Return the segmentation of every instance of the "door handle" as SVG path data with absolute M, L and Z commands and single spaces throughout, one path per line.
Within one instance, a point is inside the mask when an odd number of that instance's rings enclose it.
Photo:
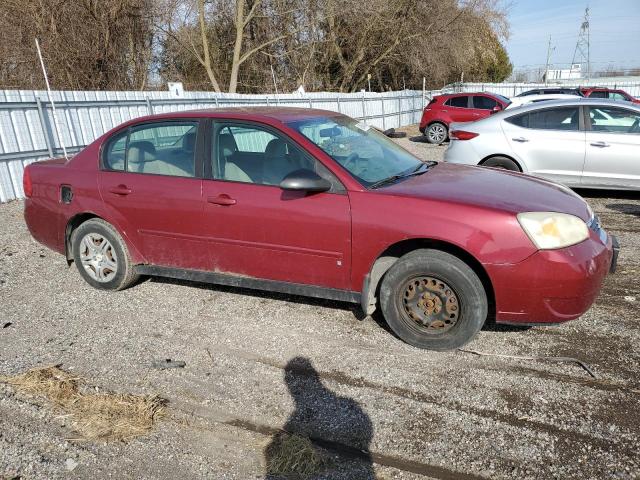
M 232 198 L 225 194 L 221 194 L 216 197 L 208 197 L 207 199 L 208 203 L 217 204 L 217 205 L 226 206 L 236 205 L 236 200 Z
M 109 188 L 109 192 L 118 195 L 124 196 L 129 195 L 133 191 L 126 186 L 126 185 L 121 184 L 117 186 Z
M 602 148 L 608 147 L 611 145 L 603 141 L 599 141 L 597 142 L 590 143 L 590 145 L 595 147 Z
M 529 140 L 523 137 L 515 137 L 517 138 L 512 138 L 512 140 L 517 142 L 524 143 L 529 141 Z

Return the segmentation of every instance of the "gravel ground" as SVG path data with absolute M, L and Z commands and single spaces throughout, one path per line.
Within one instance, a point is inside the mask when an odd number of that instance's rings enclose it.
M 416 350 L 391 335 L 378 315 L 363 320 L 355 305 L 153 278 L 123 292 L 108 294 L 90 288 L 66 262 L 31 239 L 22 219 L 22 201 L 0 205 L 0 328 L 0 375 L 16 374 L 32 367 L 56 364 L 84 378 L 87 384 L 116 392 L 160 395 L 168 399 L 168 416 L 157 424 L 149 435 L 127 442 L 96 443 L 76 440 L 64 419 L 41 400 L 25 396 L 0 383 L 0 478 L 201 478 L 234 479 L 264 478 L 269 457 L 264 450 L 281 427 L 322 438 L 330 461 L 318 478 L 344 479 L 493 478 L 526 479 L 550 478 L 565 479 L 640 478 L 639 354 L 640 257 L 639 195 L 583 192 L 610 232 L 618 235 L 622 246 L 618 273 L 609 277 L 595 306 L 579 320 L 560 326 L 527 329 L 486 327 L 467 348 L 499 355 L 568 355 L 586 362 L 598 376 L 595 380 L 577 365 L 475 355 L 463 352 L 439 353 Z M 406 139 L 398 140 L 425 159 L 439 159 L 445 149 Z M 151 367 L 152 361 L 167 358 L 186 361 L 184 369 L 157 370 Z M 408 130 L 410 138 L 418 135 L 415 126 Z

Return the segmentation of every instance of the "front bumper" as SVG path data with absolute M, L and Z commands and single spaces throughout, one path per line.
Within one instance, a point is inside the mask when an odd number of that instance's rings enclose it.
M 543 324 L 558 323 L 578 318 L 588 310 L 598 295 L 607 273 L 615 270 L 619 245 L 615 237 L 609 236 L 598 226 L 597 230 L 591 230 L 590 238 L 576 245 L 556 250 L 540 250 L 518 264 L 502 265 L 485 265 L 494 287 L 496 306 L 496 322 L 512 324 Z

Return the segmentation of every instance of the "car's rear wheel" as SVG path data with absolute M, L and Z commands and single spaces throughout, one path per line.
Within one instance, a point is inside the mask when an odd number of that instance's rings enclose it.
M 428 143 L 436 144 L 440 144 L 444 142 L 447 138 L 448 134 L 448 130 L 447 126 L 442 123 L 438 122 L 434 122 L 426 128 L 425 133 Z
M 518 165 L 514 161 L 509 158 L 502 156 L 497 156 L 488 159 L 482 163 L 482 166 L 492 167 L 496 168 L 500 168 L 512 171 L 521 172 L 521 170 Z
M 106 290 L 122 290 L 132 285 L 139 277 L 134 271 L 125 242 L 114 228 L 108 223 L 101 219 L 94 218 L 83 223 L 72 233 L 71 242 L 74 261 L 80 274 L 86 282 L 95 288 Z
M 409 253 L 400 258 L 386 273 L 381 286 L 380 299 L 383 314 L 388 324 L 398 337 L 409 344 L 419 348 L 441 351 L 458 348 L 469 342 L 482 327 L 487 317 L 488 305 L 487 296 L 482 283 L 476 273 L 461 259 L 442 251 L 430 249 L 420 249 Z

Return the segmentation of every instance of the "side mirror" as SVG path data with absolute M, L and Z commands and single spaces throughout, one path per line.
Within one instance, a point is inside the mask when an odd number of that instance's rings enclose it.
M 492 114 L 495 113 L 502 111 L 503 109 L 502 105 L 498 104 L 495 106 L 494 106 L 491 112 Z
M 300 169 L 290 173 L 280 182 L 280 188 L 284 190 L 314 192 L 324 192 L 331 189 L 331 183 L 327 180 L 321 177 L 316 173 L 308 169 Z

